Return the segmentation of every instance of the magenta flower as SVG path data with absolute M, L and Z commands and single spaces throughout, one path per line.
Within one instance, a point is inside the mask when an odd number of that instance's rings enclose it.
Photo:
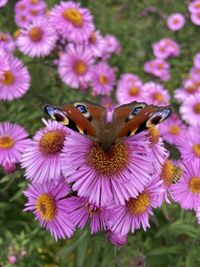
M 150 73 L 164 81 L 166 81 L 170 79 L 170 75 L 169 71 L 170 67 L 169 63 L 162 59 L 154 59 L 150 61 L 147 61 L 144 65 L 144 71 L 148 73 Z
M 195 211 L 198 224 L 200 224 L 200 206 L 196 208 Z
M 118 233 L 114 233 L 116 232 L 109 231 L 107 235 L 107 237 L 111 243 L 112 244 L 119 247 L 124 246 L 127 242 L 127 235 L 121 235 Z
M 10 166 L 17 163 L 21 160 L 22 153 L 23 153 L 25 148 L 30 144 L 30 142 L 28 138 L 28 134 L 25 130 L 24 128 L 19 125 L 10 123 L 11 122 L 4 122 L 0 123 L 0 165 L 6 166 L 10 165 Z
M 60 58 L 59 63 L 58 71 L 60 76 L 64 83 L 74 88 L 77 88 L 91 80 L 91 67 L 92 69 L 93 60 L 91 52 L 87 50 L 84 46 L 80 46 L 78 45 L 76 46 L 72 44 L 69 44 L 65 53 L 62 54 Z
M 184 121 L 185 120 L 189 125 L 193 126 L 196 126 L 200 125 L 200 93 L 197 93 L 185 99 L 180 108 L 180 113 Z
M 90 221 L 90 226 L 91 232 L 92 234 L 97 232 L 101 230 L 105 230 L 107 229 L 106 225 L 105 208 L 91 204 L 86 198 L 75 197 L 71 196 L 73 197 L 68 198 L 66 212 L 70 213 L 70 218 L 74 223 L 77 226 L 82 229 L 83 229 L 88 221 Z
M 195 67 L 199 69 L 200 69 L 200 53 L 197 53 L 194 57 L 193 62 Z
M 159 125 L 159 129 L 162 136 L 164 140 L 171 144 L 175 144 L 176 145 L 179 141 L 181 135 L 185 135 L 187 128 L 181 121 L 177 116 L 175 113 L 170 117 L 170 118 Z
M 9 53 L 13 53 L 16 47 L 16 46 L 15 42 L 12 37 L 9 33 L 1 32 L 0 33 L 0 48 L 2 48 L 8 52 Z
M 5 6 L 8 2 L 8 0 L 0 0 L 0 8 Z
M 7 51 L 4 51 L 6 50 L 0 47 L 0 80 L 3 80 L 4 78 L 4 71 L 8 70 L 9 68 L 9 55 Z
M 143 98 L 146 103 L 151 104 L 157 105 L 159 106 L 163 106 L 169 104 L 169 101 L 170 97 L 167 90 L 160 84 L 153 82 L 148 82 L 143 84 Z
M 99 31 L 96 31 L 92 32 L 89 38 L 86 43 L 87 47 L 87 49 L 91 51 L 92 55 L 95 57 L 102 57 L 104 53 L 105 49 L 105 42 Z
M 66 139 L 61 159 L 63 173 L 69 183 L 73 183 L 72 189 L 77 192 L 79 196 L 88 198 L 91 203 L 102 206 L 113 200 L 118 203 L 124 204 L 126 200 L 131 197 L 135 197 L 143 190 L 145 186 L 151 178 L 150 173 L 153 164 L 148 142 L 144 134 L 139 134 L 112 146 L 112 154 L 106 154 L 101 145 L 83 136 L 76 133 L 73 133 Z
M 108 33 L 104 38 L 105 46 L 105 50 L 104 59 L 106 59 L 110 58 L 111 54 L 116 54 L 116 55 L 120 54 L 121 50 L 121 45 L 119 41 L 115 36 L 111 35 L 108 35 Z
M 195 93 L 200 93 L 200 86 L 198 80 L 197 80 L 188 79 L 183 82 L 183 87 L 175 90 L 174 94 L 174 98 L 180 102 L 184 102 L 185 100 L 186 99 L 192 95 L 197 94 Z
M 200 1 L 198 0 L 190 2 L 190 4 L 188 5 L 188 9 L 193 15 L 193 13 L 197 13 L 200 12 Z
M 168 17 L 167 24 L 170 30 L 171 29 L 173 31 L 177 31 L 183 28 L 185 24 L 185 18 L 182 14 L 178 13 L 175 13 L 173 14 Z
M 178 43 L 173 40 L 169 38 L 164 38 L 159 41 L 155 43 L 152 45 L 153 49 L 154 56 L 160 59 L 167 59 L 169 57 L 175 57 L 179 56 L 180 52 L 180 48 L 178 44 Z
M 29 179 L 35 183 L 39 183 L 41 184 L 47 181 L 52 180 L 57 184 L 60 179 L 62 179 L 62 175 L 60 158 L 61 152 L 63 148 L 64 142 L 68 132 L 67 128 L 55 121 L 48 121 L 45 128 L 39 130 L 33 138 L 31 145 L 24 151 L 21 162 L 21 166 L 26 169 L 25 174 L 25 178 Z
M 20 30 L 20 33 L 17 39 L 17 45 L 19 49 L 23 54 L 28 55 L 31 57 L 42 57 L 46 56 L 50 54 L 54 48 L 57 40 L 57 35 L 54 29 L 46 18 L 39 18 L 35 20 L 34 20 L 32 24 L 28 26 L 24 29 Z
M 192 13 L 191 15 L 191 19 L 192 23 L 198 26 L 200 26 L 200 11 L 196 12 L 198 13 Z
M 152 180 L 136 198 L 131 198 L 126 201 L 124 205 L 120 205 L 112 204 L 108 206 L 108 212 L 110 208 L 113 212 L 114 215 L 116 215 L 109 219 L 108 224 L 112 231 L 118 233 L 123 236 L 123 235 L 127 235 L 130 230 L 133 233 L 136 229 L 140 229 L 142 227 L 146 231 L 147 228 L 150 227 L 149 222 L 149 216 L 153 214 L 152 208 L 156 208 L 160 206 L 161 202 L 158 204 L 157 198 L 162 194 L 163 190 L 161 186 L 162 182 L 161 180 L 157 181 Z
M 13 57 L 9 57 L 9 68 L 7 68 L 3 71 L 2 78 L 0 78 L 0 100 L 5 100 L 12 101 L 13 99 L 22 97 L 26 92 L 29 88 L 30 84 L 30 76 L 28 70 L 19 59 Z
M 47 229 L 56 240 L 67 237 L 70 238 L 75 230 L 75 227 L 68 214 L 66 210 L 68 206 L 66 197 L 70 191 L 69 187 L 65 182 L 61 182 L 57 185 L 51 182 L 46 182 L 41 185 L 38 184 L 30 185 L 26 191 L 24 191 L 24 195 L 28 198 L 28 202 L 25 205 L 24 211 L 31 211 L 34 213 L 36 220 L 39 220 L 41 226 Z
M 58 33 L 62 35 L 62 37 L 68 40 L 76 43 L 80 43 L 88 40 L 94 30 L 94 27 L 93 18 L 90 12 L 87 8 L 83 8 L 79 6 L 81 5 L 72 1 L 67 1 L 69 2 L 62 2 L 58 5 L 57 5 L 51 10 L 50 15 L 50 19 L 54 28 L 56 29 Z
M 111 92 L 115 83 L 115 69 L 108 65 L 108 63 L 102 61 L 95 65 L 93 67 L 91 71 L 91 85 L 94 93 L 98 95 L 110 95 Z
M 175 201 L 180 204 L 181 208 L 186 209 L 195 209 L 199 207 L 200 199 L 200 178 L 199 174 L 200 166 L 200 162 L 199 160 L 195 160 L 191 162 L 184 161 L 183 166 L 183 174 L 179 182 L 175 184 L 172 185 L 170 189 L 174 200 Z

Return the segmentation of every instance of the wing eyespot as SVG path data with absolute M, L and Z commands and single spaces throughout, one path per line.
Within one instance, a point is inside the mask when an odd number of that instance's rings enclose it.
M 140 112 L 144 107 L 144 105 L 138 105 L 140 106 L 136 106 L 129 115 L 127 119 L 126 117 L 126 122 L 128 122 L 130 120 Z
M 157 112 L 149 118 L 147 122 L 146 123 L 146 127 L 149 128 L 154 126 L 163 121 L 170 116 L 170 115 L 172 111 L 170 108 L 167 108 L 163 109 Z
M 90 115 L 89 110 L 88 112 L 88 108 L 85 104 L 81 103 L 74 103 L 74 106 L 82 113 L 84 117 L 89 118 L 87 119 L 91 118 Z

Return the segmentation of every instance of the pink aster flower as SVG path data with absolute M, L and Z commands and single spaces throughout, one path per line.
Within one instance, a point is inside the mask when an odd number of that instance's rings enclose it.
M 113 200 L 118 203 L 123 203 L 130 197 L 134 197 L 138 195 L 151 178 L 149 173 L 152 166 L 152 159 L 150 155 L 149 143 L 143 133 L 137 135 L 129 138 L 112 146 L 111 151 L 106 153 L 100 144 L 93 141 L 86 137 L 74 132 L 66 139 L 61 159 L 62 163 L 62 170 L 64 175 L 69 183 L 73 183 L 72 189 L 77 192 L 79 196 L 88 198 L 90 202 L 96 205 L 106 205 L 109 201 Z
M 18 163 L 21 159 L 22 153 L 23 153 L 25 148 L 30 144 L 30 142 L 28 138 L 28 134 L 25 130 L 24 128 L 19 125 L 10 123 L 11 122 L 2 122 L 4 123 L 0 123 L 0 165 L 7 166 L 5 165 L 10 165 Z
M 92 234 L 97 232 L 101 230 L 105 230 L 107 229 L 106 225 L 105 208 L 91 204 L 86 198 L 75 197 L 71 196 L 73 197 L 68 198 L 66 211 L 70 214 L 70 218 L 74 223 L 77 226 L 81 229 L 83 229 L 88 221 L 90 221 L 90 226 L 91 232 Z
M 183 166 L 183 174 L 179 182 L 171 186 L 171 191 L 174 201 L 175 201 L 180 204 L 181 208 L 186 209 L 195 209 L 199 207 L 200 199 L 200 178 L 199 174 L 200 166 L 200 162 L 199 160 L 195 160 L 191 162 L 184 161 Z
M 13 53 L 16 47 L 15 42 L 9 33 L 0 32 L 0 47 L 7 51 L 9 53 Z
M 30 76 L 28 70 L 19 59 L 13 57 L 9 57 L 9 68 L 6 68 L 3 72 L 3 76 L 0 80 L 0 100 L 5 100 L 12 101 L 13 99 L 22 97 L 26 92 L 29 88 L 30 84 Z
M 169 57 L 175 57 L 179 56 L 180 52 L 180 48 L 178 44 L 176 42 L 169 38 L 164 38 L 159 41 L 153 44 L 153 50 L 154 56 L 160 59 L 165 59 Z
M 171 29 L 173 31 L 177 31 L 183 28 L 185 24 L 185 18 L 182 14 L 178 13 L 175 13 L 173 14 L 168 17 L 167 24 L 170 30 Z
M 59 63 L 58 71 L 60 76 L 64 83 L 74 88 L 77 88 L 86 83 L 90 81 L 91 77 L 91 70 L 93 62 L 93 60 L 91 52 L 87 50 L 84 46 L 78 46 L 80 45 L 74 46 L 73 44 L 69 44 L 65 53 L 62 54 L 60 58 Z
M 184 131 L 182 133 L 177 141 L 177 147 L 181 153 L 181 157 L 185 160 L 189 162 L 193 162 L 195 159 L 199 160 L 200 158 L 200 134 L 199 136 L 200 131 L 200 127 L 199 126 L 197 127 L 190 127 Z
M 175 144 L 176 145 L 179 140 L 181 135 L 186 133 L 187 129 L 187 128 L 181 121 L 175 113 L 171 116 L 171 117 L 159 125 L 159 129 L 162 136 L 164 140 L 171 144 Z
M 0 8 L 5 6 L 8 2 L 8 0 L 0 0 Z
M 101 105 L 105 107 L 106 107 L 107 111 L 112 111 L 115 105 L 114 104 L 112 98 L 108 96 L 104 96 L 101 100 Z
M 102 57 L 104 53 L 105 47 L 105 42 L 102 36 L 99 31 L 96 31 L 92 32 L 89 38 L 86 43 L 87 47 L 87 49 L 89 49 L 94 57 Z
M 127 235 L 121 235 L 118 233 L 114 233 L 116 232 L 109 231 L 107 235 L 107 237 L 111 243 L 112 244 L 119 247 L 124 246 L 127 242 Z
M 142 227 L 146 231 L 147 228 L 150 227 L 149 220 L 149 216 L 153 214 L 152 208 L 155 208 L 159 207 L 157 199 L 160 194 L 162 194 L 163 190 L 161 186 L 163 181 L 156 181 L 154 180 L 149 183 L 141 193 L 135 198 L 131 198 L 126 201 L 125 205 L 120 205 L 112 204 L 107 207 L 111 209 L 115 215 L 107 222 L 112 231 L 120 234 L 121 235 L 127 235 L 130 230 L 133 233 L 136 229 L 140 229 Z
M 69 215 L 66 210 L 68 206 L 66 197 L 70 191 L 69 187 L 65 182 L 61 182 L 57 185 L 51 182 L 46 182 L 41 185 L 38 184 L 30 185 L 26 191 L 24 191 L 24 195 L 28 198 L 28 202 L 25 205 L 24 211 L 31 211 L 34 213 L 36 220 L 39 220 L 41 226 L 47 229 L 56 240 L 67 237 L 70 238 L 74 232 L 75 228 L 73 223 L 69 217 Z
M 182 119 L 186 121 L 189 125 L 193 126 L 197 126 L 200 125 L 200 93 L 197 93 L 185 99 L 180 108 L 180 113 L 182 117 Z
M 10 54 L 9 56 L 8 51 L 4 51 L 6 50 L 0 47 L 0 80 L 3 80 L 4 78 L 4 71 L 8 70 L 9 68 L 9 58 Z
M 105 45 L 105 58 L 109 58 L 111 54 L 118 54 L 116 55 L 120 54 L 121 50 L 121 45 L 119 41 L 115 36 L 111 35 L 107 35 L 104 37 Z
M 47 181 L 52 180 L 56 183 L 61 179 L 62 179 L 62 175 L 60 157 L 64 142 L 68 132 L 67 128 L 55 121 L 47 121 L 45 129 L 40 129 L 33 138 L 32 144 L 24 151 L 21 162 L 21 166 L 26 169 L 25 174 L 25 178 L 29 179 L 35 183 L 39 183 L 41 184 Z
M 72 1 L 67 1 L 69 2 L 62 2 L 58 5 L 57 5 L 51 10 L 50 15 L 50 19 L 54 28 L 56 29 L 58 33 L 62 35 L 62 37 L 68 40 L 76 43 L 80 43 L 88 40 L 94 30 L 94 27 L 93 18 L 89 10 L 90 9 L 80 7 L 80 4 Z
M 129 103 L 135 100 L 135 101 L 142 102 L 144 99 L 143 93 L 144 93 L 143 89 L 143 85 L 140 79 L 126 79 L 122 76 L 119 81 L 117 86 L 116 95 L 117 99 L 119 104 L 122 104 Z
M 143 84 L 143 96 L 146 103 L 151 104 L 157 105 L 159 106 L 163 106 L 169 104 L 170 97 L 167 90 L 160 84 L 153 82 L 148 82 Z
M 174 98 L 180 102 L 184 102 L 185 100 L 186 99 L 192 95 L 197 94 L 195 93 L 200 93 L 200 84 L 197 80 L 188 79 L 184 81 L 183 86 L 184 87 L 175 90 L 174 94 Z
M 200 69 L 200 53 L 197 53 L 194 57 L 193 62 L 195 67 L 199 69 Z
M 170 75 L 169 71 L 170 67 L 169 63 L 162 59 L 154 59 L 150 61 L 147 61 L 144 65 L 144 71 L 148 73 L 150 73 L 164 81 L 166 81 L 170 79 Z
M 194 1 L 192 1 L 188 6 L 188 10 L 192 13 L 196 13 L 200 12 L 200 1 L 198 0 Z
M 192 23 L 198 26 L 200 26 L 200 11 L 196 12 L 198 13 L 192 13 L 191 15 L 191 19 Z
M 189 76 L 189 78 L 193 80 L 199 84 L 200 78 L 200 68 L 198 68 L 194 66 L 190 69 Z
M 195 211 L 198 224 L 200 224 L 200 206 L 196 208 Z
M 20 30 L 20 33 L 18 38 L 17 39 L 17 45 L 19 49 L 23 54 L 28 55 L 31 57 L 42 57 L 46 56 L 50 54 L 54 48 L 57 40 L 57 35 L 54 29 L 46 18 L 40 18 L 35 20 L 33 20 L 35 21 L 24 29 Z
M 111 92 L 115 83 L 115 69 L 108 65 L 108 63 L 102 61 L 97 64 L 93 66 L 91 73 L 91 85 L 94 93 L 98 95 L 110 95 Z

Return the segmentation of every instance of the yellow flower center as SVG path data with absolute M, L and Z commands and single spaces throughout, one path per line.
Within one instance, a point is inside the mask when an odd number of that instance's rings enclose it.
M 6 34 L 2 33 L 0 33 L 0 41 L 6 42 L 7 41 L 7 37 Z
M 34 27 L 29 31 L 29 36 L 30 38 L 33 42 L 37 42 L 41 40 L 43 35 L 43 30 L 39 27 Z
M 192 193 L 200 193 L 200 177 L 192 177 L 189 183 L 189 188 Z
M 164 68 L 164 64 L 163 63 L 159 63 L 157 67 L 160 71 L 161 70 Z
M 179 126 L 175 125 L 171 125 L 168 130 L 170 134 L 174 135 L 178 135 L 179 134 L 181 130 Z
M 94 31 L 90 36 L 89 41 L 90 43 L 95 44 L 97 40 L 96 34 Z
M 83 18 L 79 11 L 77 9 L 73 8 L 66 8 L 68 9 L 64 10 L 63 14 L 62 14 L 64 18 L 65 19 L 70 22 L 76 27 L 81 27 L 83 24 Z
M 33 4 L 38 4 L 39 2 L 39 0 L 31 0 L 29 1 Z
M 195 93 L 197 90 L 197 86 L 194 84 L 186 87 L 186 91 L 191 94 Z
M 138 95 L 139 91 L 139 88 L 135 86 L 132 86 L 129 90 L 129 95 L 134 96 Z
M 107 82 L 107 77 L 104 75 L 100 75 L 99 77 L 99 81 L 101 85 L 105 85 Z
M 148 129 L 148 135 L 150 138 L 151 143 L 156 144 L 158 143 L 160 136 L 160 132 L 156 127 L 152 127 Z
M 84 61 L 80 60 L 77 60 L 74 65 L 74 69 L 75 73 L 79 75 L 82 75 L 86 72 L 87 68 L 87 67 Z
M 14 76 L 11 71 L 4 71 L 3 75 L 3 79 L 1 81 L 0 79 L 0 83 L 4 84 L 5 85 L 9 85 L 13 84 L 15 78 L 14 77 Z
M 163 102 L 164 98 L 162 94 L 158 92 L 156 92 L 152 94 L 153 101 L 154 100 L 155 100 L 159 102 Z
M 179 24 L 180 20 L 178 18 L 174 18 L 173 21 L 173 22 L 175 25 Z
M 31 15 L 36 16 L 38 15 L 39 11 L 34 9 L 31 9 L 30 11 Z
M 13 138 L 12 140 L 9 136 L 5 135 L 6 136 L 0 136 L 0 148 L 7 149 L 7 148 L 11 148 L 14 144 Z
M 200 8 L 200 3 L 198 2 L 194 4 L 195 9 L 196 8 Z
M 89 154 L 88 161 L 96 170 L 98 172 L 105 175 L 111 175 L 116 173 L 120 171 L 126 165 L 128 158 L 128 149 L 127 145 L 122 142 L 120 143 L 113 144 L 110 152 L 105 152 L 100 144 L 97 144 L 92 147 L 91 150 Z
M 198 114 L 200 114 L 200 103 L 198 103 L 194 105 L 193 108 L 194 112 Z
M 65 137 L 65 133 L 61 131 L 55 130 L 54 131 L 50 131 L 44 134 L 41 139 L 40 138 L 39 145 L 40 149 L 43 154 L 49 154 L 47 155 L 55 154 L 61 152 L 62 149 L 64 144 Z
M 182 174 L 182 169 L 179 167 L 172 164 L 170 160 L 166 160 L 162 167 L 161 177 L 163 180 L 165 185 L 168 186 L 172 184 L 172 183 L 176 183 L 180 178 Z
M 193 150 L 196 156 L 200 157 L 200 144 L 194 144 L 192 147 Z
M 56 215 L 56 207 L 54 199 L 51 195 L 44 193 L 39 196 L 36 201 L 36 210 L 39 214 L 41 216 L 42 220 L 50 221 L 54 219 Z
M 144 213 L 150 205 L 150 197 L 148 193 L 149 192 L 143 191 L 145 192 L 140 193 L 137 198 L 130 198 L 129 201 L 126 202 L 126 206 L 129 212 L 133 215 L 140 215 Z

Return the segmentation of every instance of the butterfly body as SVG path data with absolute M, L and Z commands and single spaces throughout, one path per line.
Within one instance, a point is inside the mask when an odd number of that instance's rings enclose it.
M 104 151 L 108 153 L 112 150 L 112 146 L 121 140 L 122 140 L 145 130 L 156 125 L 167 118 L 171 115 L 172 110 L 169 106 L 163 107 L 159 107 L 152 105 L 148 105 L 145 103 L 139 103 L 135 101 L 134 102 L 120 106 L 115 108 L 112 113 L 108 114 L 105 107 L 88 102 L 77 102 L 65 104 L 61 106 L 44 105 L 43 108 L 44 112 L 48 114 L 52 118 L 67 127 L 77 132 L 86 136 L 101 145 Z

